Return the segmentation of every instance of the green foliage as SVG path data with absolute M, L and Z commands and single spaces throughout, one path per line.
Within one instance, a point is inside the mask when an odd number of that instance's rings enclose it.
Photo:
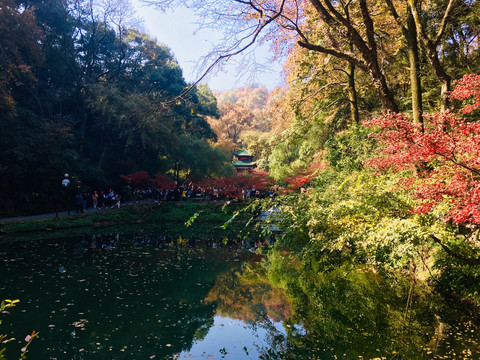
M 173 150 L 172 158 L 176 161 L 185 172 L 185 176 L 193 179 L 217 177 L 233 175 L 234 169 L 231 163 L 231 155 L 218 147 L 214 147 L 204 140 L 195 138 L 189 135 L 185 135 L 178 138 L 176 144 L 172 146 Z
M 437 280 L 437 284 L 440 289 L 445 292 L 455 293 L 463 297 L 473 299 L 476 303 L 480 303 L 480 266 L 478 265 L 473 266 L 461 261 L 455 261 L 448 257 L 443 257 L 438 260 L 436 265 L 439 270 L 441 270 L 441 274 Z
M 302 135 L 288 131 L 282 134 L 282 140 L 279 141 L 272 150 L 268 159 L 268 168 L 270 176 L 275 179 L 283 179 L 294 174 L 295 170 L 303 163 L 299 159 L 299 147 L 303 140 Z
M 295 175 L 300 168 L 307 168 L 313 162 L 322 158 L 327 146 L 335 152 L 335 146 L 343 147 L 341 151 L 352 161 L 361 161 L 361 159 L 357 160 L 353 160 L 353 153 L 348 155 L 344 148 L 349 146 L 352 150 L 363 140 L 367 138 L 367 134 L 360 130 L 356 132 L 357 126 L 353 126 L 345 132 L 344 136 L 349 138 L 342 139 L 341 137 L 334 140 L 329 140 L 329 138 L 334 138 L 334 130 L 337 124 L 331 122 L 331 120 L 325 112 L 320 112 L 309 119 L 297 114 L 289 129 L 285 130 L 272 141 L 273 147 L 268 155 L 268 159 L 267 163 L 270 174 L 273 178 L 278 180 L 290 176 Z M 368 142 L 364 145 L 368 148 Z
M 205 115 L 217 117 L 220 116 L 217 105 L 217 99 L 213 93 L 206 84 L 197 86 L 197 90 L 199 113 L 205 114 Z
M 59 186 L 64 174 L 69 173 L 86 186 L 84 190 L 113 188 L 118 192 L 122 184 L 119 176 L 140 170 L 165 173 L 174 169 L 197 176 L 210 176 L 232 172 L 230 157 L 207 142 L 217 138 L 206 120 L 206 116 L 218 116 L 217 102 L 207 86 L 192 89 L 188 95 L 176 98 L 188 85 L 183 77 L 181 68 L 168 47 L 162 45 L 147 35 L 129 27 L 110 9 L 73 2 L 34 2 L 30 5 L 10 4 L 1 12 L 0 47 L 9 50 L 0 62 L 1 125 L 0 132 L 0 190 L 5 196 L 0 206 L 0 213 L 8 215 L 56 210 L 67 201 Z
M 268 257 L 268 261 L 265 265 L 270 280 L 273 286 L 281 286 L 286 292 L 290 300 L 294 317 L 288 320 L 294 323 L 301 323 L 307 332 L 303 337 L 290 333 L 291 340 L 297 348 L 295 354 L 301 358 L 311 358 L 312 353 L 321 358 L 329 358 L 342 353 L 347 353 L 349 358 L 364 358 L 386 357 L 398 355 L 411 359 L 417 358 L 433 335 L 436 310 L 427 290 L 419 283 L 415 288 L 416 305 L 405 314 L 405 304 L 410 287 L 408 279 L 397 277 L 388 281 L 369 267 L 352 265 L 345 263 L 328 272 L 322 272 L 303 266 L 294 254 L 283 251 L 272 251 Z M 309 349 L 309 355 L 301 356 L 302 349 Z
M 374 139 L 368 136 L 372 130 L 357 124 L 351 124 L 347 130 L 331 136 L 326 143 L 327 153 L 326 157 L 332 167 L 339 171 L 357 171 L 363 169 L 363 162 L 372 156 L 372 152 L 376 149 L 376 143 Z
M 439 275 L 437 279 L 437 285 L 443 291 L 451 293 L 455 293 L 463 297 L 473 299 L 476 303 L 480 303 L 480 288 L 479 284 L 480 276 L 480 250 L 478 246 L 478 230 L 472 234 L 466 229 L 460 232 L 464 232 L 464 235 L 459 234 L 459 228 L 455 227 L 450 229 L 450 234 L 443 234 L 439 236 L 442 240 L 444 245 L 448 247 L 452 253 L 440 252 L 435 255 L 435 268 L 439 271 Z
M 422 271 L 430 271 L 434 261 L 430 255 L 439 249 L 438 245 L 432 241 L 432 234 L 436 234 L 448 245 L 455 237 L 454 230 L 440 221 L 443 214 L 417 215 L 410 212 L 415 202 L 411 192 L 398 185 L 404 174 L 397 173 L 375 173 L 368 169 L 363 169 L 363 161 L 371 156 L 376 143 L 368 137 L 365 130 L 353 125 L 349 130 L 343 132 L 328 141 L 326 151 L 330 166 L 325 169 L 317 170 L 305 192 L 284 194 L 272 200 L 280 210 L 280 214 L 277 218 L 282 233 L 274 247 L 278 251 L 285 250 L 294 254 L 304 269 L 315 272 L 327 272 L 348 263 L 367 264 L 387 273 L 408 270 L 412 262 L 422 267 Z M 264 206 L 265 209 L 273 205 L 268 201 Z
M 445 289 L 479 301 L 478 270 L 480 256 L 477 227 L 451 224 L 445 220 L 448 214 L 449 202 L 444 200 L 428 214 L 416 214 L 411 210 L 418 204 L 412 189 L 401 184 L 416 174 L 411 170 L 399 172 L 389 171 L 377 172 L 364 167 L 364 162 L 375 154 L 377 145 L 366 129 L 357 125 L 352 126 L 330 138 L 325 144 L 325 154 L 328 164 L 314 173 L 306 190 L 299 193 L 287 193 L 263 204 L 265 210 L 271 207 L 273 202 L 280 212 L 275 221 L 282 231 L 270 255 L 275 263 L 286 254 L 301 271 L 309 273 L 325 273 L 336 271 L 339 267 L 353 265 L 366 265 L 387 276 L 400 273 L 436 280 Z M 305 140 L 301 137 L 288 137 L 287 142 L 277 147 L 271 154 L 284 156 L 279 163 L 288 164 L 286 154 L 292 154 L 292 159 L 300 154 L 299 150 Z M 276 166 L 276 176 L 283 176 L 293 170 L 287 166 Z M 280 266 L 271 272 L 280 276 L 286 269 Z M 285 151 L 276 153 L 283 145 Z
M 285 231 L 279 246 L 295 251 L 302 258 L 302 262 L 319 271 L 324 271 L 340 261 L 356 261 L 386 268 L 401 269 L 416 253 L 416 245 L 424 243 L 428 236 L 428 227 L 424 227 L 417 217 L 410 216 L 409 211 L 410 207 L 408 194 L 392 191 L 396 181 L 385 177 L 374 176 L 366 171 L 344 173 L 325 171 L 318 176 L 316 186 L 299 195 L 290 195 L 281 199 L 282 227 Z M 333 261 L 330 266 L 327 261 Z

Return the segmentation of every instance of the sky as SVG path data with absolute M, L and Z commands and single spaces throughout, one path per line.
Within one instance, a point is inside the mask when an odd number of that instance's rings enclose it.
M 156 37 L 158 42 L 169 47 L 183 70 L 183 75 L 187 82 L 191 83 L 197 80 L 199 76 L 199 70 L 197 64 L 202 56 L 206 56 L 214 43 L 218 43 L 222 35 L 211 30 L 203 29 L 197 32 L 197 27 L 196 23 L 198 20 L 193 12 L 186 8 L 180 8 L 163 12 L 152 7 L 141 4 L 138 0 L 134 0 L 133 4 L 139 18 L 144 20 L 144 29 L 151 37 Z M 209 75 L 205 81 L 212 90 L 224 91 L 245 86 L 254 83 L 265 86 L 268 90 L 272 90 L 283 83 L 281 72 L 282 67 L 280 63 L 272 61 L 268 45 L 256 48 L 255 57 L 258 63 L 264 65 L 265 71 L 257 72 L 252 80 L 252 74 L 241 77 L 237 74 L 240 59 L 231 61 L 216 74 Z

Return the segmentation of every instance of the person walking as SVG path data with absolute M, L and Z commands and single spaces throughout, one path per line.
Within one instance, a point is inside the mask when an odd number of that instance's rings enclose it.
M 93 207 L 96 211 L 98 204 L 98 197 L 99 197 L 97 192 L 95 189 L 94 192 L 92 196 L 93 206 Z
M 83 205 L 83 198 L 81 193 L 77 193 L 75 197 L 76 212 L 77 214 L 81 212 L 82 213 L 84 212 Z

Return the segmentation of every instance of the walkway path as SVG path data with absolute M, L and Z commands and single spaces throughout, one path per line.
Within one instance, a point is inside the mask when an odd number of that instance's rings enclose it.
M 20 221 L 42 219 L 53 218 L 57 217 L 57 213 L 44 213 L 46 214 L 41 214 L 25 216 L 13 217 L 4 218 L 0 218 L 0 223 L 10 222 L 15 221 Z M 128 201 L 121 204 L 122 208 L 123 206 L 139 204 L 153 203 L 157 201 L 153 199 L 145 199 L 141 200 L 133 201 Z M 69 211 L 64 211 L 58 212 L 58 217 L 60 217 L 72 215 L 76 215 L 76 210 L 71 210 Z M 95 210 L 93 207 L 85 209 L 86 213 L 98 211 L 105 211 L 111 208 L 107 207 Z M 180 204 L 185 203 L 182 201 L 174 202 Z M 224 201 L 214 201 L 220 203 Z M 114 206 L 113 208 L 115 209 L 118 207 Z
M 16 221 L 34 220 L 39 219 L 53 218 L 57 217 L 57 213 L 44 213 L 46 214 L 41 214 L 25 216 L 13 217 L 4 218 L 0 218 L 0 223 L 2 223 Z M 64 216 L 75 215 L 75 210 L 70 210 L 72 211 L 66 211 L 58 212 L 58 217 Z M 96 211 L 92 208 L 89 208 L 84 211 L 87 212 L 91 212 Z

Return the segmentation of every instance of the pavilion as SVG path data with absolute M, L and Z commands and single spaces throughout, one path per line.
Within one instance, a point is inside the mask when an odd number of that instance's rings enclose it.
M 242 150 L 235 152 L 234 155 L 237 159 L 237 160 L 233 162 L 233 166 L 234 166 L 236 171 L 236 175 L 245 175 L 250 174 L 253 169 L 256 168 L 256 162 L 253 161 L 253 155 L 250 154 L 246 149 L 242 149 Z

